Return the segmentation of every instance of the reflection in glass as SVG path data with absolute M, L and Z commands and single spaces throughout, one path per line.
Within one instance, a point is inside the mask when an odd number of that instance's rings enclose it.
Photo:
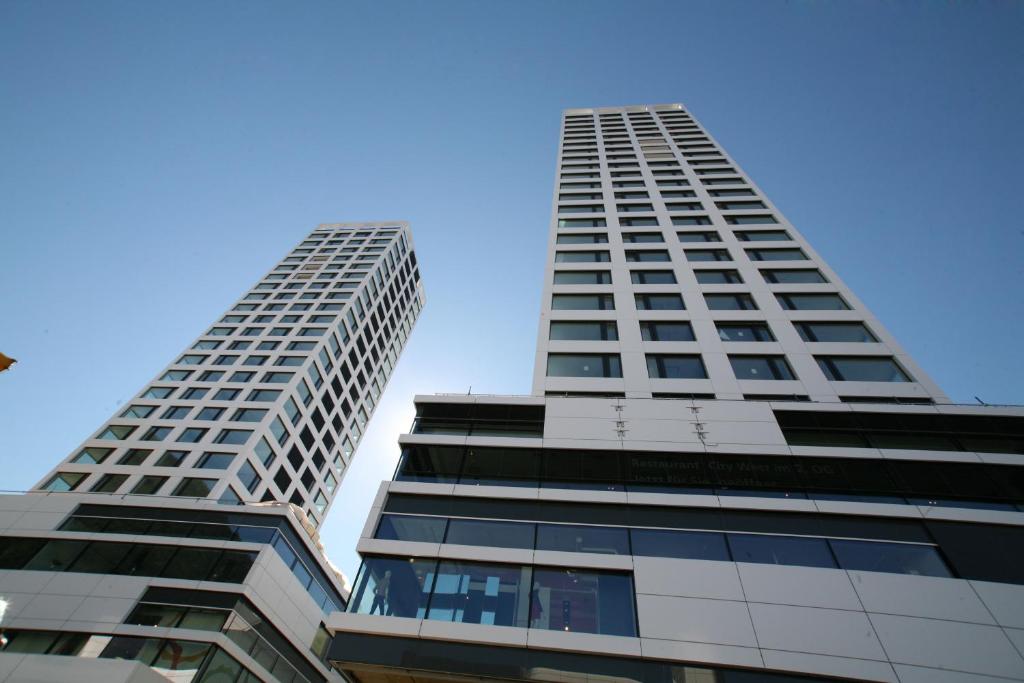
M 433 593 L 430 600 L 428 619 L 468 623 L 524 627 L 528 626 L 529 604 L 530 568 L 510 565 L 491 565 L 479 563 L 444 561 L 439 565 Z
M 427 598 L 433 583 L 435 561 L 422 559 L 394 559 L 368 556 L 364 561 L 356 580 L 347 611 L 356 613 L 419 618 L 423 618 L 426 608 Z
M 530 627 L 542 629 L 627 636 L 636 636 L 632 578 L 628 575 L 615 573 L 564 569 L 536 568 L 534 572 L 533 588 L 530 607 Z
M 836 563 L 825 539 L 787 536 L 728 534 L 728 541 L 735 561 L 740 562 L 834 568 Z
M 931 546 L 922 545 L 843 540 L 832 540 L 830 542 L 841 567 L 845 569 L 896 573 L 927 576 L 948 577 L 953 576 L 936 548 Z

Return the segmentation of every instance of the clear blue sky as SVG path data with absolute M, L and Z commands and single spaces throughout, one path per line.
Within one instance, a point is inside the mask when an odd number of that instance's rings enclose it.
M 412 223 L 428 297 L 426 309 L 323 532 L 330 556 L 351 575 L 358 563 L 352 548 L 377 482 L 390 476 L 397 458 L 396 437 L 410 422 L 412 393 L 462 391 L 528 394 L 561 108 L 680 101 L 686 104 L 955 400 L 1024 403 L 1021 345 L 1024 338 L 1024 223 L 1020 201 L 1024 180 L 1024 2 L 486 2 L 138 2 L 5 0 L 0 8 L 0 350 L 21 361 L 0 379 L 0 489 L 26 489 L 132 395 L 314 225 L 331 221 L 405 219 Z

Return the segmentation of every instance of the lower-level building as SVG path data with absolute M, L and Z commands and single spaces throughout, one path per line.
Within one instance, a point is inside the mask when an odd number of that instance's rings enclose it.
M 325 624 L 333 636 L 326 658 L 349 678 L 362 683 L 451 680 L 609 681 L 750 683 L 819 680 L 993 683 L 1024 678 L 1024 413 L 1022 409 L 960 406 L 561 397 L 419 396 L 413 433 L 401 436 L 402 456 L 393 481 L 382 484 L 358 546 L 363 561 L 346 611 L 332 614 Z
M 205 683 L 323 683 L 343 680 L 325 661 L 329 637 L 324 625 L 329 613 L 344 609 L 348 593 L 341 576 L 325 559 L 298 507 L 276 503 L 227 507 L 203 500 L 163 499 L 150 496 L 34 492 L 0 497 L 0 676 L 1 682 L 44 681 L 102 683 L 171 681 Z

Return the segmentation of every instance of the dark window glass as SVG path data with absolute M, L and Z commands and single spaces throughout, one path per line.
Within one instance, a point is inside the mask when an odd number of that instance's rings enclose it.
M 453 561 L 443 561 L 439 564 L 427 618 L 432 620 L 451 621 L 465 623 L 526 627 L 530 616 L 530 568 L 511 565 L 494 565 L 478 563 Z
M 164 568 L 162 576 L 169 578 L 174 578 L 194 580 L 206 580 L 210 572 L 220 555 L 220 551 L 215 549 L 182 547 L 178 549 L 174 556 Z
M 548 354 L 547 376 L 556 377 L 607 377 L 616 378 L 622 376 L 619 354 Z
M 431 590 L 437 562 L 432 559 L 419 559 L 366 557 L 355 581 L 348 606 L 349 613 L 375 614 L 404 617 L 421 618 L 425 616 L 428 595 Z
M 684 251 L 687 261 L 694 262 L 717 261 L 732 261 L 731 257 L 728 251 L 724 249 L 688 249 Z
M 729 561 L 730 557 L 724 534 L 690 531 L 644 529 L 633 529 L 630 531 L 633 555 L 687 559 L 696 559 Z
M 256 558 L 256 553 L 243 551 L 225 550 L 211 570 L 206 580 L 233 583 L 243 583 Z
M 647 354 L 646 358 L 649 377 L 658 378 L 702 379 L 708 377 L 700 355 L 662 354 Z
M 606 262 L 610 261 L 610 256 L 608 251 L 560 251 L 555 253 L 555 263 L 562 263 L 600 262 Z
M 156 604 L 143 604 L 138 605 L 126 619 L 123 623 L 135 625 L 174 628 L 187 610 L 182 606 Z
M 537 530 L 536 550 L 543 550 L 626 555 L 630 554 L 627 529 L 623 528 L 553 524 L 539 524 Z
M 774 269 L 761 271 L 763 277 L 768 283 L 791 284 L 816 283 L 823 283 L 827 282 L 823 275 L 817 269 Z
M 673 271 L 666 270 L 664 271 L 631 271 L 631 280 L 633 284 L 675 284 L 677 281 Z
M 188 451 L 176 450 L 169 450 L 164 452 L 162 456 L 155 462 L 156 466 L 167 467 L 177 467 L 185 458 L 189 453 Z
M 526 523 L 483 520 L 461 519 L 451 519 L 448 524 L 447 534 L 444 542 L 450 544 L 477 545 L 495 547 L 518 548 L 532 549 L 534 545 L 534 525 Z
M 169 479 L 166 477 L 148 475 L 141 477 L 132 490 L 132 494 L 141 495 L 155 495 L 163 485 Z
M 552 297 L 552 310 L 615 310 L 613 294 L 554 294 Z
M 550 325 L 550 332 L 549 339 L 554 340 L 618 340 L 616 323 L 600 321 L 591 322 L 582 321 L 552 321 Z
M 608 243 L 607 233 L 568 233 L 557 235 L 556 244 L 572 244 L 595 243 Z
M 826 541 L 819 538 L 807 538 L 791 536 L 751 535 L 745 534 L 726 534 L 734 561 L 738 562 L 819 567 L 836 567 L 836 563 Z
M 736 231 L 735 234 L 740 241 L 787 241 L 792 239 L 787 232 L 783 230 L 760 230 L 758 231 Z
M 752 297 L 748 294 L 705 294 L 704 297 L 707 307 L 711 310 L 757 310 L 757 306 Z
M 689 322 L 649 321 L 641 321 L 640 325 L 643 341 L 695 341 L 695 335 Z
M 174 554 L 176 548 L 172 546 L 148 545 L 138 545 L 131 548 L 115 573 L 124 575 L 145 576 L 160 576 L 164 568 Z
M 835 381 L 911 382 L 910 377 L 899 367 L 893 359 L 882 357 L 816 357 L 819 366 L 828 379 Z
M 673 226 L 709 225 L 711 225 L 711 220 L 706 216 L 672 216 L 671 218 Z
M 87 545 L 87 541 L 54 540 L 46 543 L 38 552 L 23 568 L 27 570 L 66 572 L 74 561 Z
M 685 306 L 682 297 L 677 294 L 635 294 L 635 305 L 638 310 L 684 310 Z
M 743 283 L 743 280 L 738 271 L 734 270 L 696 270 L 694 272 L 697 282 L 701 284 L 734 284 Z
M 171 495 L 175 496 L 196 497 L 205 497 L 209 495 L 216 483 L 216 479 L 184 478 L 179 484 Z
M 718 322 L 716 326 L 718 330 L 719 336 L 722 341 L 746 342 L 767 342 L 776 340 L 767 323 L 753 322 L 746 323 L 742 322 L 728 323 Z
M 877 342 L 878 340 L 863 323 L 857 322 L 795 322 L 794 324 L 804 341 L 813 342 Z
M 202 664 L 209 652 L 212 646 L 207 643 L 176 640 L 166 640 L 152 664 L 155 669 L 168 672 L 172 671 L 191 672 L 182 674 L 169 674 L 168 678 L 180 680 L 191 680 Z
M 932 546 L 907 544 L 844 540 L 829 540 L 841 568 L 853 570 L 872 571 L 928 576 L 949 577 L 953 575 L 936 548 Z
M 796 379 L 783 356 L 734 356 L 730 355 L 729 360 L 737 379 L 746 380 L 790 380 Z
M 670 260 L 668 252 L 663 250 L 626 250 L 625 255 L 627 262 L 666 262 Z
M 806 254 L 801 249 L 747 249 L 746 251 L 750 259 L 754 261 L 784 261 L 807 260 Z
M 374 538 L 391 540 L 437 543 L 443 542 L 446 522 L 445 518 L 437 517 L 384 514 L 381 518 Z
M 6 538 L 0 546 L 0 569 L 21 569 L 32 557 L 36 555 L 46 542 L 42 539 L 12 538 Z
M 77 557 L 70 571 L 87 573 L 112 573 L 123 560 L 131 546 L 121 543 L 93 542 Z
M 725 216 L 726 223 L 737 225 L 777 224 L 778 222 L 773 215 L 766 214 L 760 215 L 747 215 Z
M 636 636 L 634 593 L 632 579 L 630 575 L 586 570 L 535 568 L 533 574 L 533 586 L 530 602 L 530 627 L 569 632 L 592 633 L 626 636 Z
M 622 239 L 624 243 L 660 243 L 664 242 L 664 238 L 660 232 L 627 232 L 622 234 Z
M 609 271 L 556 271 L 554 275 L 553 284 L 559 285 L 611 284 L 611 275 Z
M 848 310 L 849 306 L 838 294 L 777 294 L 776 297 L 782 308 L 788 310 Z
M 682 243 L 697 243 L 718 242 L 722 241 L 719 235 L 716 231 L 699 231 L 697 232 L 677 232 L 677 238 Z
M 116 492 L 119 487 L 127 480 L 127 475 L 121 474 L 104 474 L 90 490 L 91 492 L 111 493 Z

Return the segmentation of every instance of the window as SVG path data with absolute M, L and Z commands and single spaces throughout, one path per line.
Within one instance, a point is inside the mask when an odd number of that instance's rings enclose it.
M 444 541 L 446 522 L 446 518 L 424 516 L 383 514 L 374 537 L 378 539 L 434 543 L 440 543 Z M 532 539 L 529 547 L 532 548 Z
M 739 215 L 725 216 L 725 219 L 728 224 L 739 225 L 775 224 L 779 223 L 774 216 L 767 214 L 759 215 Z
M 166 450 L 156 462 L 155 465 L 161 467 L 178 467 L 184 459 L 188 456 L 189 452 L 182 450 Z
M 774 269 L 770 270 L 762 270 L 761 273 L 766 282 L 782 284 L 800 284 L 823 283 L 827 282 L 823 275 L 816 269 Z
M 849 305 L 837 294 L 777 294 L 776 298 L 783 309 L 788 310 L 849 310 Z
M 597 219 L 558 219 L 558 228 L 576 228 L 599 227 L 606 227 L 606 221 L 602 217 Z
M 557 235 L 556 244 L 582 244 L 607 243 L 608 241 L 606 233 L 566 233 Z
M 859 322 L 795 322 L 794 325 L 804 341 L 813 342 L 877 342 L 877 339 L 863 323 Z
M 718 233 L 714 231 L 701 231 L 699 232 L 677 232 L 678 240 L 682 243 L 695 243 L 720 242 L 721 239 Z
M 552 310 L 614 310 L 614 299 L 612 294 L 554 294 L 552 297 Z
M 165 410 L 160 419 L 184 419 L 189 413 L 191 411 L 191 407 L 185 406 L 173 406 Z
M 726 534 L 735 562 L 748 562 L 766 564 L 791 565 L 828 568 L 833 568 L 837 566 L 827 541 L 821 538 L 744 534 Z
M 288 383 L 294 375 L 294 373 L 288 372 L 266 372 L 261 381 L 265 383 Z
M 543 568 L 533 569 L 533 585 L 530 609 L 530 627 L 558 631 L 628 636 L 636 635 L 633 579 L 627 574 L 586 570 Z
M 670 260 L 668 252 L 664 250 L 626 250 L 625 255 L 627 262 L 666 262 Z
M 547 368 L 547 377 L 600 377 L 615 378 L 622 377 L 620 359 L 618 354 L 559 354 L 553 353 L 548 355 Z
M 260 461 L 265 467 L 269 467 L 275 458 L 275 453 L 265 438 L 261 438 L 254 448 L 254 451 Z
M 739 241 L 788 241 L 792 239 L 786 231 L 782 230 L 761 230 L 757 231 L 735 231 L 735 235 Z
M 249 430 L 240 430 L 226 429 L 221 431 L 214 443 L 232 445 L 244 445 L 253 432 Z
M 744 380 L 791 380 L 796 379 L 783 356 L 743 356 L 730 355 L 729 360 L 737 379 Z
M 205 428 L 193 428 L 185 428 L 177 439 L 177 442 L 184 443 L 196 443 L 202 440 L 208 430 Z
M 606 527 L 558 524 L 537 524 L 536 550 L 543 550 L 626 555 L 630 554 L 627 528 L 618 527 Z
M 144 418 L 151 414 L 155 410 L 155 406 L 137 405 L 131 405 L 123 412 L 122 412 L 120 416 L 126 418 Z
M 776 341 L 767 323 L 758 322 L 716 322 L 720 340 L 730 342 L 769 342 Z
M 911 382 L 911 379 L 892 358 L 882 357 L 852 357 L 830 356 L 816 356 L 818 365 L 829 380 L 836 381 L 904 382 Z
M 731 561 L 724 534 L 707 532 L 652 529 L 631 529 L 632 554 L 640 556 L 661 557 L 684 559 L 698 559 L 722 561 Z
M 699 284 L 737 284 L 744 282 L 738 271 L 734 270 L 695 270 L 694 272 L 696 279 Z
M 162 441 L 169 435 L 172 430 L 172 427 L 161 427 L 155 426 L 148 429 L 139 439 L 143 441 Z
M 110 448 L 86 447 L 74 458 L 70 461 L 77 464 L 99 464 L 108 458 L 114 449 Z
M 555 271 L 554 275 L 553 284 L 560 285 L 599 284 L 611 284 L 611 273 L 608 271 Z
M 187 400 L 198 400 L 203 398 L 208 393 L 209 389 L 197 387 L 187 388 L 182 394 L 180 398 Z
M 661 270 L 657 271 L 631 271 L 631 280 L 633 284 L 676 284 L 677 282 L 674 272 L 670 270 Z
M 112 425 L 97 435 L 96 439 L 109 440 L 123 440 L 128 438 L 136 430 L 136 426 L 120 425 Z
M 646 359 L 649 377 L 654 378 L 689 379 L 702 379 L 707 378 L 706 369 L 699 355 L 663 354 L 647 354 Z
M 201 456 L 195 466 L 202 469 L 212 469 L 223 470 L 228 468 L 231 464 L 236 454 L 217 452 L 206 452 Z
M 784 261 L 807 260 L 806 254 L 800 249 L 747 249 L 746 252 L 749 258 L 754 261 Z
M 751 295 L 743 293 L 739 294 L 704 294 L 704 299 L 709 310 L 756 310 L 758 308 Z
M 695 341 L 695 337 L 690 323 L 686 322 L 654 321 L 641 321 L 640 326 L 643 341 Z
M 677 294 L 634 294 L 636 310 L 684 310 L 685 307 L 682 296 Z
M 366 557 L 354 583 L 348 608 L 348 612 L 404 617 L 421 618 L 425 617 L 428 598 L 433 587 L 436 565 L 436 561 L 431 559 Z
M 175 389 L 170 387 L 152 387 L 142 394 L 142 398 L 160 399 L 169 397 L 173 393 Z
M 904 543 L 884 543 L 872 541 L 830 540 L 829 542 L 841 567 L 850 570 L 873 571 L 897 573 L 923 576 L 952 577 L 951 572 L 936 548 L 932 546 Z
M 535 545 L 535 524 L 506 521 L 469 519 L 451 519 L 448 523 L 447 531 L 443 542 L 450 544 L 472 545 L 509 548 L 533 549 Z
M 135 466 L 141 465 L 152 452 L 152 450 L 144 449 L 130 449 L 119 459 L 117 464 Z
M 555 255 L 555 263 L 605 262 L 610 261 L 610 256 L 608 251 L 558 251 Z
M 616 322 L 608 321 L 554 321 L 550 322 L 549 340 L 601 340 L 614 341 L 618 339 Z
M 622 234 L 622 239 L 624 243 L 660 243 L 665 242 L 661 232 L 627 232 Z
M 267 413 L 268 411 L 264 409 L 258 409 L 244 408 L 236 411 L 231 419 L 232 421 L 249 422 L 260 422 Z
M 91 487 L 90 492 L 113 493 L 127 480 L 127 475 L 121 474 L 104 474 L 99 479 L 96 484 Z
M 248 401 L 259 402 L 272 402 L 277 400 L 281 393 L 279 390 L 257 389 L 250 393 L 247 399 Z
M 684 251 L 687 261 L 694 262 L 721 261 L 732 261 L 731 257 L 728 251 L 724 249 L 688 249 Z
M 159 490 L 168 479 L 168 477 L 150 475 L 142 476 L 131 491 L 132 494 L 141 495 L 153 495 L 157 494 Z
M 174 490 L 171 495 L 185 497 L 198 497 L 203 498 L 208 496 L 215 485 L 217 480 L 213 479 L 193 478 L 184 478 Z
M 195 418 L 196 420 L 211 421 L 219 419 L 225 410 L 224 408 L 210 407 L 205 407 L 198 412 Z
M 706 216 L 672 216 L 671 220 L 674 226 L 711 225 L 711 220 Z

